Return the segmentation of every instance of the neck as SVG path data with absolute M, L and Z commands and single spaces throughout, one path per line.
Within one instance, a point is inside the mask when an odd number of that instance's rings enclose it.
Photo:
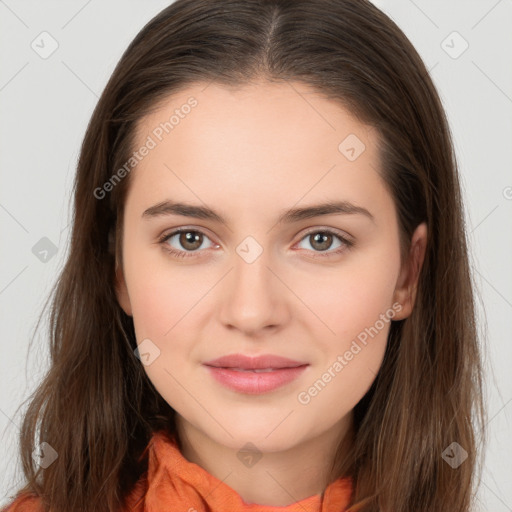
M 261 457 L 256 463 L 243 465 L 238 457 L 239 451 L 218 443 L 178 415 L 177 420 L 177 427 L 180 451 L 187 460 L 197 464 L 237 492 L 246 503 L 274 506 L 286 506 L 314 495 L 323 493 L 329 484 L 330 470 L 339 444 L 342 443 L 342 450 L 345 454 L 351 442 L 353 415 L 350 413 L 326 432 L 306 439 L 301 443 L 286 450 L 261 453 Z

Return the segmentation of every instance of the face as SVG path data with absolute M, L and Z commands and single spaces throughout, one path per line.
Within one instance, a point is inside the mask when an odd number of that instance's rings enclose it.
M 233 89 L 213 84 L 197 84 L 170 97 L 137 125 L 136 149 L 142 157 L 132 171 L 124 212 L 122 255 L 123 263 L 117 272 L 117 295 L 124 312 L 132 316 L 145 370 L 161 396 L 177 411 L 179 424 L 191 427 L 216 442 L 237 449 L 250 440 L 262 451 L 284 450 L 342 428 L 355 405 L 369 389 L 382 363 L 391 322 L 407 317 L 413 304 L 418 266 L 426 237 L 423 224 L 413 236 L 413 265 L 401 265 L 398 225 L 394 203 L 379 173 L 378 133 L 354 118 L 341 106 L 301 84 L 271 84 L 264 82 Z M 229 384 L 219 381 L 222 371 L 212 369 L 203 363 L 231 354 L 281 356 L 303 365 L 297 370 L 273 370 L 276 374 L 248 372 L 227 371 Z M 326 202 L 339 208 L 309 210 Z M 175 203 L 203 209 L 172 208 Z M 232 386 L 241 379 L 246 385 L 241 389 Z M 277 374 L 286 375 L 276 388 Z

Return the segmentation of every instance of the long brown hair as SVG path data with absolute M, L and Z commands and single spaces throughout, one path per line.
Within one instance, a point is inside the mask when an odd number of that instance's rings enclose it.
M 155 430 L 163 428 L 175 433 L 175 412 L 156 391 L 133 352 L 137 344 L 132 321 L 117 303 L 114 286 L 115 263 L 120 257 L 123 206 L 131 175 L 124 177 L 105 198 L 94 195 L 132 155 L 136 123 L 167 96 L 196 82 L 242 85 L 257 79 L 300 82 L 339 102 L 380 134 L 383 177 L 393 197 L 398 212 L 402 255 L 407 254 L 413 230 L 424 220 L 428 227 L 428 242 L 414 309 L 408 319 L 392 322 L 384 362 L 370 390 L 356 406 L 352 446 L 348 453 L 339 448 L 331 478 L 350 475 L 355 483 L 351 511 L 422 512 L 466 512 L 471 509 L 480 449 L 478 436 L 484 439 L 483 379 L 459 179 L 448 125 L 438 94 L 419 55 L 397 25 L 367 0 L 177 0 L 151 20 L 129 45 L 113 73 L 95 109 L 83 140 L 74 189 L 74 211 L 69 256 L 53 291 L 50 319 L 51 367 L 30 401 L 20 433 L 21 455 L 27 485 L 19 492 L 35 492 L 51 512 L 120 510 L 124 498 L 147 467 L 138 458 Z M 58 458 L 46 469 L 34 467 L 33 448 L 44 440 L 58 452 Z M 467 452 L 467 459 L 455 469 L 445 461 L 444 452 L 454 441 Z

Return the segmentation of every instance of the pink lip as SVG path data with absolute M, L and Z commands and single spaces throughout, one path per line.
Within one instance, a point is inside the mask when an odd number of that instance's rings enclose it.
M 259 369 L 273 368 L 277 369 L 298 367 L 299 366 L 307 365 L 309 363 L 301 362 L 278 356 L 270 354 L 266 354 L 253 357 L 246 356 L 242 354 L 232 354 L 202 363 L 208 366 L 223 368 Z
M 296 379 L 306 368 L 308 364 L 273 355 L 264 355 L 256 357 L 248 357 L 241 354 L 232 354 L 204 363 L 214 378 L 222 384 L 236 391 L 249 394 L 260 394 L 274 390 Z M 250 371 L 257 369 L 272 369 L 272 371 L 262 372 Z

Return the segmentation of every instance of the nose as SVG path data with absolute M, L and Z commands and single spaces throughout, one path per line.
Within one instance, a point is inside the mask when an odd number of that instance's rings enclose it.
M 269 330 L 281 330 L 290 317 L 290 312 L 287 297 L 292 295 L 277 275 L 264 251 L 255 261 L 249 263 L 237 254 L 234 255 L 234 264 L 221 291 L 220 321 L 229 329 L 237 329 L 248 336 L 255 337 L 267 334 Z

